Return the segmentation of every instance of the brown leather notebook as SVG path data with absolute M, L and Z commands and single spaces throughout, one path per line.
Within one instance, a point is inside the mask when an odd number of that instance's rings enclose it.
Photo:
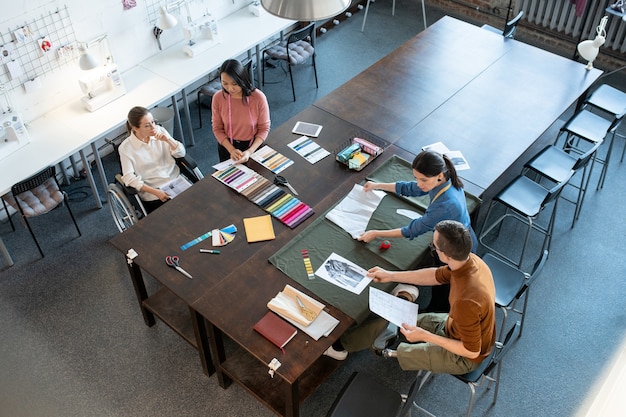
M 284 320 L 273 312 L 269 311 L 252 327 L 259 333 L 278 347 L 284 352 L 284 347 L 297 333 L 297 329 L 292 325 Z

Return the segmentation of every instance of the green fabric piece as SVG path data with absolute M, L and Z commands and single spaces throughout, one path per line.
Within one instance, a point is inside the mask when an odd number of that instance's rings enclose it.
M 314 271 L 318 269 L 330 255 L 334 252 L 365 269 L 378 265 L 384 268 L 397 269 L 378 256 L 372 256 L 372 252 L 361 242 L 355 240 L 346 232 L 323 217 L 317 219 L 298 235 L 268 259 L 277 268 L 315 294 L 327 303 L 338 308 L 351 317 L 358 323 L 366 319 L 369 314 L 369 289 L 365 289 L 358 295 L 338 287 L 319 277 L 309 281 L 306 272 L 301 251 L 307 249 Z M 385 291 L 390 291 L 395 284 L 389 283 L 371 283 L 370 285 Z

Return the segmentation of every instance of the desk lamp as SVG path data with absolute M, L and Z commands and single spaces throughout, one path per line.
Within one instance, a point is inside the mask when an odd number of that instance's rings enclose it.
M 597 35 L 594 40 L 587 40 L 583 41 L 578 44 L 577 49 L 579 53 L 582 58 L 587 60 L 588 62 L 586 66 L 587 71 L 593 69 L 593 62 L 596 58 L 599 52 L 599 49 L 605 42 L 606 33 L 605 28 L 608 20 L 608 16 L 604 16 L 596 30 Z
M 163 31 L 173 28 L 178 24 L 178 19 L 170 11 L 181 9 L 179 8 L 184 5 L 186 9 L 188 23 L 191 23 L 191 14 L 187 0 L 177 0 L 160 7 L 159 11 L 160 15 L 158 21 L 153 29 L 153 33 L 158 43 L 159 50 L 162 50 L 162 46 L 160 41 L 160 37 Z
M 79 67 L 86 72 L 78 80 L 81 89 L 85 95 L 82 99 L 82 101 L 86 109 L 92 112 L 125 94 L 125 89 L 117 65 L 114 63 L 112 54 L 108 42 L 107 34 L 103 34 L 90 41 L 79 43 L 79 50 L 81 53 L 79 60 Z M 100 66 L 100 60 L 98 56 L 92 53 L 96 46 L 100 46 L 100 51 L 101 58 L 104 57 L 105 64 Z
M 351 5 L 351 0 L 261 0 L 262 7 L 273 15 L 288 19 L 303 21 L 312 21 L 325 19 L 333 17 L 345 11 Z

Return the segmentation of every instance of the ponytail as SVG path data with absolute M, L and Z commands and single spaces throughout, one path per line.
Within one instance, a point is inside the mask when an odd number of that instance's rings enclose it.
M 457 173 L 453 162 L 447 155 L 443 155 L 443 159 L 445 163 L 447 170 L 445 174 L 446 179 L 450 179 L 452 185 L 457 189 L 461 189 L 463 186 L 463 184 Z

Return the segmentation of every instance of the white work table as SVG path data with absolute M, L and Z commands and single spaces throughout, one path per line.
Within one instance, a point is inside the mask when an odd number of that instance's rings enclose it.
M 253 15 L 246 7 L 218 21 L 219 35 L 220 42 L 212 45 L 201 53 L 191 57 L 184 53 L 183 48 L 185 40 L 175 44 L 139 64 L 142 67 L 178 85 L 182 94 L 185 116 L 190 136 L 189 144 L 195 144 L 185 89 L 190 85 L 206 76 L 212 71 L 216 70 L 226 60 L 240 55 L 255 47 L 256 51 L 257 70 L 260 80 L 261 60 L 259 44 L 274 35 L 292 26 L 296 21 L 277 17 L 264 11 L 258 17 Z M 214 41 L 197 39 L 197 43 L 210 43 Z

